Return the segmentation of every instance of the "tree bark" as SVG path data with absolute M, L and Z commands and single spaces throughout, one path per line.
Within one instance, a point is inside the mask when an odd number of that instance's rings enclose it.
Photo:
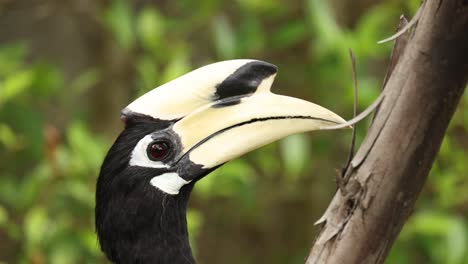
M 324 215 L 317 223 L 324 224 L 306 263 L 383 263 L 393 243 L 412 210 L 416 200 L 425 182 L 441 143 L 450 120 L 467 84 L 468 76 L 468 0 L 426 0 L 422 5 L 417 27 L 400 38 L 395 47 L 392 60 L 397 64 L 390 67 L 389 79 L 385 82 L 383 92 L 385 97 L 376 114 L 363 143 L 343 175 L 341 185 Z

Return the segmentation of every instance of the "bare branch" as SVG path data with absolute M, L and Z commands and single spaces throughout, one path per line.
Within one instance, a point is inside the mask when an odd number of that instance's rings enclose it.
M 395 46 L 376 115 L 364 141 L 354 157 L 344 176 L 347 180 L 344 185 L 338 189 L 327 210 L 317 223 L 323 225 L 306 263 L 365 263 L 383 263 L 402 226 L 409 216 L 430 170 L 432 164 L 441 144 L 446 129 L 467 84 L 468 76 L 468 37 L 466 30 L 468 26 L 468 6 L 465 0 L 445 0 L 443 1 L 427 1 L 420 7 L 418 23 L 410 39 L 408 34 L 400 34 Z M 401 24 L 406 23 L 402 17 Z M 345 125 L 351 125 L 354 121 Z

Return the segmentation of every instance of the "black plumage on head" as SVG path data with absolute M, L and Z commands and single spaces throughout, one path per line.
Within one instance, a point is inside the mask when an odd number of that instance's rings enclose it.
M 101 248 L 112 262 L 119 263 L 195 263 L 189 245 L 186 221 L 186 210 L 189 197 L 193 184 L 188 184 L 182 187 L 178 195 L 169 195 L 157 189 L 148 183 L 155 176 L 167 172 L 167 168 L 148 168 L 129 165 L 131 154 L 138 141 L 152 132 L 164 129 L 170 126 L 171 122 L 157 120 L 153 122 L 130 122 L 119 136 L 109 151 L 103 163 L 97 183 L 96 192 L 95 224 Z

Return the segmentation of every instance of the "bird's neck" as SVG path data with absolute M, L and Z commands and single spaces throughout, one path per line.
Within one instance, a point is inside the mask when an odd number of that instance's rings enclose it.
M 189 244 L 186 220 L 186 212 L 189 195 L 192 187 L 183 188 L 179 194 L 175 196 L 164 194 L 153 187 L 148 185 L 144 190 L 140 190 L 115 197 L 112 202 L 105 208 L 96 207 L 96 213 L 103 221 L 97 222 L 97 230 L 101 246 L 109 259 L 116 263 L 158 263 L 162 264 L 171 263 L 182 263 L 186 264 L 195 263 Z M 105 211 L 97 212 L 104 208 Z

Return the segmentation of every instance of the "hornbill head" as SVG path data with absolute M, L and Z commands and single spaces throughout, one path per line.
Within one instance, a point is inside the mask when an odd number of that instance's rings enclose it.
M 192 263 L 193 259 L 188 242 L 185 213 L 190 192 L 194 183 L 221 165 L 250 151 L 292 134 L 319 129 L 346 122 L 341 117 L 318 105 L 299 99 L 270 93 L 270 89 L 277 72 L 277 67 L 269 63 L 255 60 L 232 60 L 215 63 L 190 72 L 145 94 L 126 107 L 121 114 L 125 127 L 106 156 L 97 182 L 96 199 L 96 227 L 101 247 L 111 261 L 122 263 Z

